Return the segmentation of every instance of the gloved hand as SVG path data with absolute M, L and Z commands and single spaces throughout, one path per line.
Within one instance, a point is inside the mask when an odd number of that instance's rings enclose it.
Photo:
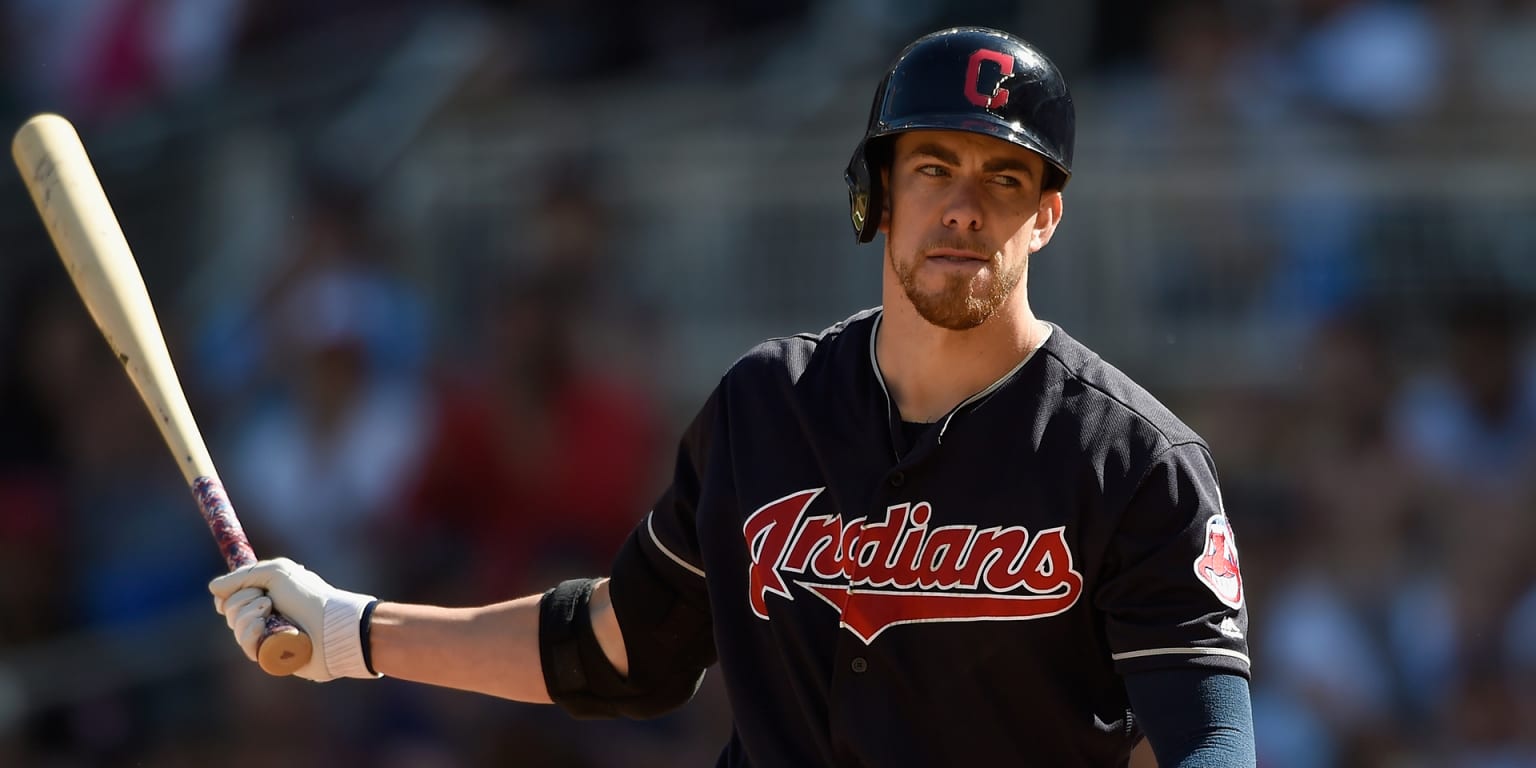
M 258 642 L 273 607 L 310 636 L 314 648 L 310 661 L 294 673 L 298 676 L 318 683 L 342 677 L 373 678 L 381 676 L 369 672 L 365 664 L 360 637 L 360 620 L 365 607 L 375 599 L 371 596 L 336 589 L 314 573 L 288 558 L 277 558 L 242 567 L 212 580 L 209 585 L 217 611 L 224 616 L 237 642 L 249 659 L 256 661 Z

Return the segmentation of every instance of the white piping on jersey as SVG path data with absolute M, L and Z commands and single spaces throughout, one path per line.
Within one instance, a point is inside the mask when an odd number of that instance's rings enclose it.
M 998 389 L 1032 359 L 1034 355 L 1050 337 L 1055 327 L 1046 323 L 1046 333 L 1038 340 L 1033 349 L 1015 366 L 984 389 L 967 398 L 951 410 L 945 417 L 937 439 L 940 444 L 951 421 L 958 412 L 967 406 L 988 396 Z M 883 311 L 875 316 L 870 338 L 869 349 L 870 358 L 875 375 L 886 397 L 889 406 L 891 402 L 891 397 L 881 372 L 876 353 L 876 342 L 883 319 Z
M 676 554 L 660 541 L 655 532 L 652 524 L 653 512 L 646 517 L 646 527 L 652 541 L 661 552 L 684 569 L 702 578 L 705 578 L 705 571 L 691 564 Z
M 1111 655 L 1111 659 L 1115 661 L 1152 656 L 1165 655 L 1219 655 L 1228 656 L 1239 659 L 1245 664 L 1251 664 L 1249 657 L 1241 652 L 1222 648 L 1156 648 L 1120 653 Z

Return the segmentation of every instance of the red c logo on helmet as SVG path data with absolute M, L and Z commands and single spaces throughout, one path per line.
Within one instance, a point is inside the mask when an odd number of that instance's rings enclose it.
M 1013 73 L 1014 60 L 1013 56 L 989 49 L 978 49 L 970 56 L 965 87 L 965 95 L 972 104 L 987 109 L 1000 108 L 1008 102 L 1009 92 L 1007 88 L 995 88 L 995 93 L 985 94 L 980 91 L 979 86 L 982 62 L 987 61 L 995 62 L 999 67 L 1001 76 L 1005 77 Z

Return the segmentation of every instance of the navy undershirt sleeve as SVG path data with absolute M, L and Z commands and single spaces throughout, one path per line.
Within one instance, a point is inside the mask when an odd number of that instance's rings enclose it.
M 1153 749 L 1159 765 L 1165 768 L 1192 768 L 1196 766 L 1222 768 L 1250 768 L 1256 765 L 1256 751 L 1249 685 L 1245 677 L 1225 671 L 1195 667 L 1147 670 L 1125 676 L 1125 685 L 1134 712 Z

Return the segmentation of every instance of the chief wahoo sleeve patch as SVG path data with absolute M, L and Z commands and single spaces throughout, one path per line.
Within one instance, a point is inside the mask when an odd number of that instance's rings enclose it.
M 1204 545 L 1201 555 L 1194 562 L 1194 572 L 1201 581 L 1206 584 L 1223 604 L 1235 609 L 1241 608 L 1243 603 L 1243 589 L 1238 554 L 1228 518 L 1224 515 L 1216 515 L 1207 520 Z

